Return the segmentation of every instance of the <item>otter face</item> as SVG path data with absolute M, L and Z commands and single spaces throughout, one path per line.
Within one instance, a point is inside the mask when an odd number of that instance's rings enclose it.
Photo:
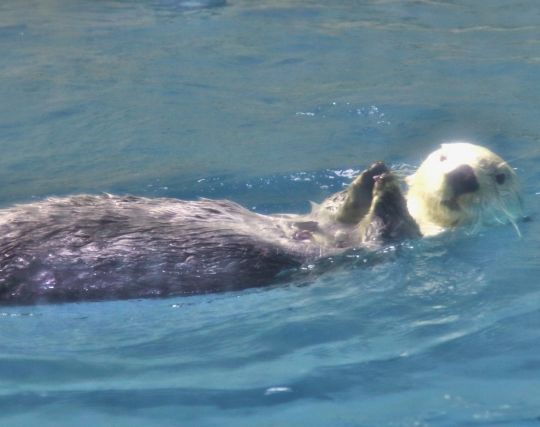
M 503 159 L 484 147 L 464 142 L 442 144 L 441 148 L 430 154 L 415 173 L 408 178 L 409 190 L 407 197 L 409 210 L 426 235 L 433 235 L 447 228 L 465 225 L 474 227 L 482 224 L 505 223 L 509 221 L 514 224 L 516 219 L 522 216 L 522 206 L 516 174 Z

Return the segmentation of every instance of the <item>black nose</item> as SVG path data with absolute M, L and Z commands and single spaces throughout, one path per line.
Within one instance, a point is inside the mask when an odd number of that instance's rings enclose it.
M 454 192 L 455 197 L 456 196 L 477 191 L 479 187 L 478 181 L 475 173 L 472 167 L 466 164 L 464 164 L 459 166 L 452 171 L 446 174 L 446 180 L 448 184 Z

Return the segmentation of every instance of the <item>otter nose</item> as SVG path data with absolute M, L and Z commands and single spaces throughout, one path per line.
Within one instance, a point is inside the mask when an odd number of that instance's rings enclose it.
M 455 197 L 456 196 L 477 191 L 479 188 L 479 184 L 475 173 L 472 167 L 466 164 L 464 164 L 459 166 L 452 171 L 446 174 L 446 180 L 454 192 Z

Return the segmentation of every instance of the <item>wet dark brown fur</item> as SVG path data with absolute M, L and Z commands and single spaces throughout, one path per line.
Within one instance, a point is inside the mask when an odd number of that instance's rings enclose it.
M 335 233 L 357 233 L 350 246 L 370 241 L 416 237 L 420 234 L 413 220 L 404 215 L 405 203 L 400 191 L 389 174 L 377 184 L 372 173 L 361 185 L 369 186 L 366 198 L 361 204 L 364 211 L 356 223 L 326 225 L 308 216 L 261 215 L 250 211 L 233 202 L 210 200 L 190 201 L 111 196 L 78 196 L 48 199 L 40 202 L 16 206 L 0 211 L 0 304 L 32 304 L 46 302 L 83 301 L 185 295 L 236 290 L 273 283 L 281 273 L 326 256 L 343 252 L 344 246 L 327 237 Z M 301 226 L 310 223 L 310 231 Z

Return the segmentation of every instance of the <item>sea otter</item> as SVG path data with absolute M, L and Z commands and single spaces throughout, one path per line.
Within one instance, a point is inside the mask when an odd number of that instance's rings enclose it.
M 240 289 L 274 283 L 280 275 L 309 263 L 358 247 L 373 248 L 386 243 L 421 237 L 422 233 L 430 236 L 434 227 L 439 231 L 462 224 L 478 222 L 478 218 L 497 217 L 500 211 L 510 219 L 518 218 L 514 203 L 518 196 L 514 173 L 501 159 L 486 149 L 469 144 L 453 147 L 445 146 L 429 157 L 410 180 L 411 186 L 405 199 L 395 175 L 381 162 L 377 162 L 360 174 L 347 189 L 331 196 L 306 215 L 263 215 L 250 211 L 231 201 L 205 199 L 197 201 L 110 195 L 51 198 L 39 202 L 19 205 L 0 211 L 0 304 L 30 304 L 50 302 L 89 301 L 196 294 Z M 434 161 L 433 156 L 449 167 L 444 168 Z M 491 186 L 488 176 L 501 188 Z

